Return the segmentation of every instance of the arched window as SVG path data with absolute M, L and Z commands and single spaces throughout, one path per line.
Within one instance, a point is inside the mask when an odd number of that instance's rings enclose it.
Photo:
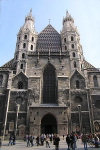
M 76 62 L 74 60 L 74 68 L 78 67 L 76 66 Z
M 71 46 L 74 50 L 74 44 L 73 44 Z
M 34 37 L 32 37 L 32 41 L 34 41 Z
M 24 35 L 24 39 L 27 39 L 27 35 Z
M 75 53 L 73 51 L 73 57 L 75 57 Z
M 72 35 L 71 37 L 71 41 L 74 41 L 74 37 Z
M 80 88 L 80 84 L 78 80 L 76 80 L 76 88 L 79 89 Z
M 24 82 L 20 81 L 18 83 L 18 89 L 23 89 L 23 83 Z
M 66 43 L 66 38 L 64 38 L 64 43 Z
M 19 40 L 20 42 L 20 38 L 19 36 Z
M 67 46 L 65 46 L 65 50 L 67 50 Z
M 0 75 L 0 86 L 2 86 L 3 79 L 3 75 Z
M 57 103 L 57 85 L 56 74 L 54 66 L 52 64 L 48 63 L 45 68 L 43 74 L 43 103 L 52 103 L 50 104 L 55 103 L 53 104 Z
M 25 53 L 23 53 L 22 56 L 22 58 L 25 58 Z
M 19 46 L 18 44 L 18 48 L 19 50 Z
M 31 45 L 31 50 L 33 50 L 33 45 Z
M 97 76 L 95 74 L 93 77 L 94 87 L 98 87 L 98 83 Z
M 21 64 L 20 69 L 23 69 L 23 64 Z
M 26 43 L 23 43 L 23 48 L 26 48 Z

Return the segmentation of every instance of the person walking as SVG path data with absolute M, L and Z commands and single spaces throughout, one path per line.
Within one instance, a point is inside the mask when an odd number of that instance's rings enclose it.
M 68 148 L 68 150 L 70 150 L 71 141 L 69 133 L 66 137 L 66 141 Z
M 49 147 L 50 149 L 49 139 L 50 140 L 48 136 L 46 138 L 46 148 L 48 148 Z
M 30 145 L 30 136 L 29 134 L 26 138 L 27 146 L 28 148 Z
M 59 145 L 60 139 L 58 135 L 56 133 L 54 140 L 55 150 L 59 150 Z
M 70 137 L 70 142 L 72 150 L 75 150 L 76 146 L 75 148 L 75 138 L 74 134 L 71 134 Z
M 33 146 L 33 142 L 34 138 L 31 134 L 30 138 L 31 148 Z
M 40 145 L 39 140 L 39 136 L 36 137 L 36 143 L 38 147 Z

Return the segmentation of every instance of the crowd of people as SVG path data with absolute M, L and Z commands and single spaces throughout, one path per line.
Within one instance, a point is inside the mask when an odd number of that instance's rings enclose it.
M 84 150 L 87 150 L 88 144 L 91 147 L 92 146 L 96 148 L 100 148 L 100 134 L 96 135 L 98 134 L 84 134 L 84 133 L 79 135 L 75 133 L 70 133 L 72 134 L 67 134 L 67 136 L 63 135 L 63 138 L 61 138 L 65 141 L 66 141 L 67 146 L 65 147 L 68 147 L 67 150 L 75 150 L 77 147 L 77 141 L 78 139 L 82 140 L 82 142 L 84 146 Z M 55 146 L 55 150 L 59 150 L 59 146 L 60 138 L 58 135 L 59 134 L 43 134 L 40 136 L 38 135 L 37 137 L 32 135 L 28 135 L 30 134 L 26 135 L 24 138 L 24 141 L 26 141 L 26 146 L 28 147 L 37 146 L 41 146 L 45 145 L 47 147 L 45 148 L 50 148 L 52 144 L 53 145 Z M 11 134 L 9 138 L 9 144 L 8 142 L 9 147 L 11 145 L 15 145 L 16 143 L 16 136 L 13 134 Z M 0 149 L 2 145 L 2 141 L 0 137 Z
M 27 143 L 27 147 L 34 146 L 35 145 L 39 146 L 39 145 L 43 146 L 45 142 L 47 148 L 50 148 L 50 144 L 51 142 L 54 146 L 55 144 L 55 149 L 58 150 L 59 150 L 59 143 L 60 139 L 58 135 L 56 134 L 46 134 L 48 135 L 43 134 L 40 136 L 35 137 L 31 135 L 26 135 L 26 138 L 25 139 Z
M 83 134 L 79 135 L 74 133 L 70 133 L 72 134 L 67 134 L 67 136 L 63 135 L 63 140 L 66 140 L 66 142 L 68 149 L 68 150 L 72 149 L 70 150 L 75 150 L 77 147 L 77 141 L 79 138 L 82 142 L 84 146 L 84 150 L 87 150 L 87 145 L 94 146 L 92 147 L 99 148 L 100 146 L 100 135 L 94 134 Z M 35 145 L 39 146 L 39 145 L 43 146 L 45 142 L 47 148 L 50 148 L 50 144 L 51 142 L 54 146 L 55 144 L 55 150 L 59 150 L 59 146 L 60 138 L 57 134 L 46 134 L 48 135 L 42 134 L 41 136 L 37 136 L 36 138 L 30 135 L 28 135 L 26 136 L 27 146 L 30 147 L 28 146 L 33 146 L 35 143 Z M 33 143 L 34 140 L 34 144 Z

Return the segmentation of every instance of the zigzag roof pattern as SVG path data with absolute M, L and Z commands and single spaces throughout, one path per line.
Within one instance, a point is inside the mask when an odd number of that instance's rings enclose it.
M 59 52 L 61 48 L 61 37 L 59 33 L 52 27 L 53 26 L 49 24 L 38 36 L 36 50 L 40 52 L 49 52 L 50 49 L 50 52 Z
M 2 66 L 0 68 L 12 68 L 13 67 L 13 63 L 14 59 L 11 59 L 11 60 Z

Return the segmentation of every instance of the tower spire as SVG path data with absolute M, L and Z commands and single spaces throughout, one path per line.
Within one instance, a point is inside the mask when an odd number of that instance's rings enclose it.
M 28 16 L 32 16 L 32 8 L 31 8 Z

